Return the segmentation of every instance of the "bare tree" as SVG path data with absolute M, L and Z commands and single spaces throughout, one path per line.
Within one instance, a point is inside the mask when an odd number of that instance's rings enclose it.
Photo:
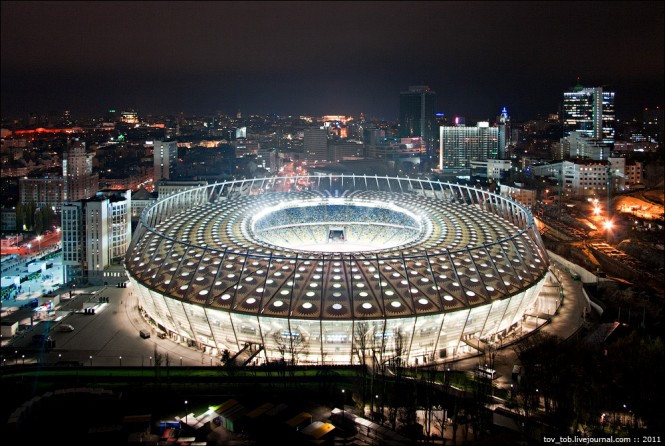
M 309 341 L 302 331 L 297 327 L 296 327 L 294 331 L 290 333 L 290 342 L 286 345 L 288 346 L 291 358 L 291 364 L 295 366 L 298 364 L 301 355 L 307 356 L 309 353 Z
M 277 350 L 280 354 L 282 362 L 286 361 L 285 360 L 285 355 L 288 347 L 286 340 L 280 331 L 275 331 L 272 335 Z
M 360 380 L 360 387 L 359 392 L 362 396 L 362 407 L 364 412 L 367 399 L 367 366 L 368 340 L 370 329 L 369 322 L 363 321 L 361 322 L 356 322 L 354 326 L 354 351 L 357 355 L 359 364 L 363 367 L 359 370 Z
M 447 412 L 444 406 L 440 404 L 432 407 L 432 426 L 440 432 L 443 444 L 445 444 L 445 438 L 444 440 L 445 430 L 447 425 L 446 420 L 446 416 Z
M 393 374 L 394 382 L 394 389 L 399 389 L 403 380 L 404 368 L 402 365 L 402 355 L 403 355 L 408 336 L 399 327 L 394 333 L 394 356 L 392 357 L 392 361 L 394 370 Z M 403 395 L 397 395 L 394 391 L 391 397 L 391 403 L 388 415 L 393 431 L 396 427 L 398 411 L 403 401 Z

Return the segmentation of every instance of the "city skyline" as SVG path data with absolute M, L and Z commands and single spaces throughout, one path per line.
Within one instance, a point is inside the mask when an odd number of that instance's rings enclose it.
M 491 118 L 505 105 L 516 120 L 557 111 L 562 101 L 561 93 L 579 82 L 586 86 L 610 86 L 616 93 L 617 118 L 635 117 L 643 107 L 656 107 L 663 96 L 663 5 L 658 3 L 565 4 L 557 3 L 518 4 L 510 3 L 340 3 L 334 9 L 322 3 L 222 3 L 32 3 L 2 2 L 2 115 L 69 109 L 76 116 L 98 113 L 109 108 L 135 108 L 143 114 L 174 113 L 202 114 L 214 112 L 299 115 L 359 114 L 392 120 L 398 117 L 399 93 L 411 85 L 428 85 L 438 94 L 438 112 L 480 120 Z

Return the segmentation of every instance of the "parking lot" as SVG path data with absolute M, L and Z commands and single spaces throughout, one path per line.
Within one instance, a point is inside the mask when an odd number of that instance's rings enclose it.
M 218 365 L 217 359 L 167 339 L 160 339 L 157 334 L 139 315 L 136 298 L 130 284 L 127 288 L 105 287 L 94 287 L 78 290 L 72 300 L 64 299 L 60 308 L 70 313 L 52 326 L 48 334 L 55 342 L 55 348 L 41 354 L 28 354 L 24 359 L 26 363 L 35 362 L 54 364 L 60 361 L 74 361 L 84 365 L 103 366 L 150 366 L 156 347 L 164 359 L 168 353 L 170 366 Z M 35 346 L 31 337 L 38 332 L 31 330 L 12 343 L 12 347 L 18 350 L 19 364 L 23 359 L 21 349 Z M 62 332 L 57 328 L 61 323 L 73 326 L 74 330 L 70 332 Z M 95 307 L 95 314 L 84 313 L 84 307 Z M 146 340 L 140 336 L 141 329 L 152 334 Z M 107 297 L 109 301 L 100 303 L 100 297 Z M 15 358 L 7 358 L 10 364 L 15 362 Z

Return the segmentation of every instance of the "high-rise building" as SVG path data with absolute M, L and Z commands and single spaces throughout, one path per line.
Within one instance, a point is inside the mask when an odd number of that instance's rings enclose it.
M 312 163 L 326 161 L 328 161 L 328 145 L 327 130 L 322 127 L 314 127 L 304 129 L 304 158 L 307 162 Z
M 662 108 L 658 107 L 654 109 L 645 108 L 643 112 L 643 133 L 649 138 L 650 142 L 658 143 L 662 149 L 663 144 L 664 126 L 665 122 L 664 117 L 664 113 Z
M 506 107 L 503 108 L 500 115 L 497 119 L 498 131 L 498 159 L 505 159 L 509 157 L 507 155 L 508 151 L 508 147 L 511 143 L 511 129 L 510 116 L 508 115 Z
M 64 284 L 82 279 L 89 281 L 98 281 L 103 277 L 103 273 L 112 263 L 121 261 L 125 254 L 131 240 L 131 190 L 121 192 L 114 191 L 104 192 L 98 192 L 93 198 L 64 203 L 62 208 L 61 221 L 63 264 L 63 278 Z
M 86 152 L 85 142 L 76 140 L 71 143 L 68 149 L 63 156 L 62 169 L 64 181 L 64 190 L 63 201 L 74 201 L 92 197 L 99 190 L 99 174 L 93 173 L 92 164 L 94 154 Z
M 421 137 L 425 143 L 427 151 L 427 155 L 431 157 L 434 155 L 437 124 L 436 119 L 437 100 L 436 93 L 427 86 L 409 86 L 407 91 L 400 92 L 399 136 L 407 138 L 417 137 Z
M 154 177 L 153 179 L 155 183 L 162 179 L 168 180 L 174 174 L 177 160 L 177 145 L 176 141 L 162 141 L 156 140 L 154 143 L 154 162 L 153 166 L 154 170 Z
M 572 131 L 578 130 L 593 138 L 610 145 L 614 143 L 615 99 L 615 92 L 605 91 L 603 87 L 585 88 L 579 84 L 569 91 L 564 93 L 564 136 L 569 136 Z
M 488 122 L 478 122 L 475 127 L 457 126 L 448 126 L 440 127 L 440 149 L 439 168 L 450 167 L 469 167 L 471 161 L 484 161 L 497 158 L 499 149 L 498 134 L 500 130 L 496 127 L 490 127 Z

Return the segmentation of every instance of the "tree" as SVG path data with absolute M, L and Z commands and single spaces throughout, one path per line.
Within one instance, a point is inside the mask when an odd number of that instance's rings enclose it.
M 158 352 L 156 344 L 154 346 L 154 351 L 153 356 L 154 354 L 155 374 L 158 381 L 161 376 L 161 367 L 160 367 L 162 363 L 162 354 Z
M 16 207 L 16 228 L 17 232 L 19 232 L 23 230 L 23 226 L 25 223 L 25 209 L 23 205 L 24 204 L 18 203 Z
M 402 355 L 403 355 L 408 336 L 399 327 L 394 333 L 394 355 L 392 359 L 394 367 L 394 389 L 399 389 L 403 380 L 404 369 L 402 366 Z M 399 408 L 403 402 L 402 395 L 397 394 L 394 390 L 391 395 L 391 402 L 388 417 L 393 430 L 396 428 L 397 417 Z
M 229 376 L 233 375 L 236 369 L 236 360 L 228 349 L 225 349 L 222 353 L 220 360 Z
M 360 390 L 363 412 L 366 406 L 367 394 L 367 365 L 366 361 L 367 357 L 367 348 L 370 329 L 369 323 L 365 321 L 356 322 L 354 326 L 354 350 L 358 358 L 358 362 L 362 366 L 359 371 L 360 379 Z
M 35 216 L 35 220 L 34 227 L 35 231 L 39 236 L 43 233 L 45 226 L 44 219 L 44 215 L 42 211 L 43 208 L 41 208 L 36 212 Z

